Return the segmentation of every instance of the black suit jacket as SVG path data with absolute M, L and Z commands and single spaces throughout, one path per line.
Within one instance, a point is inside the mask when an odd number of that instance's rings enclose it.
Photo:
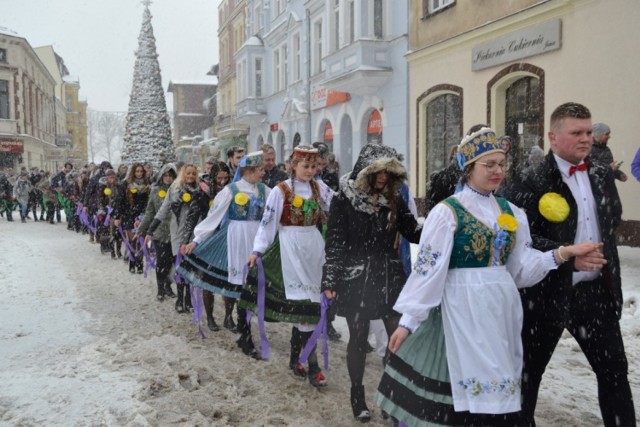
M 570 245 L 574 243 L 577 225 L 577 204 L 569 188 L 564 182 L 553 153 L 550 151 L 540 165 L 532 170 L 505 192 L 506 198 L 527 212 L 534 247 L 542 251 L 553 249 L 561 245 Z M 604 244 L 603 251 L 608 263 L 602 271 L 604 285 L 611 291 L 619 318 L 622 308 L 622 295 L 619 260 L 615 237 L 615 232 L 621 218 L 622 210 L 621 203 L 610 167 L 597 162 L 591 162 L 588 169 L 589 179 L 596 205 L 601 234 Z M 569 319 L 570 300 L 572 292 L 572 275 L 574 268 L 572 259 L 547 275 L 543 281 L 532 287 L 520 290 L 525 315 L 564 323 Z M 566 199 L 570 207 L 569 217 L 561 223 L 553 223 L 544 218 L 538 210 L 539 199 L 547 192 L 556 192 Z

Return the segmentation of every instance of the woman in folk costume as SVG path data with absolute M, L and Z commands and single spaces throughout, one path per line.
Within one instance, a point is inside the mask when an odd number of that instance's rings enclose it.
M 351 403 L 354 417 L 361 422 L 369 421 L 371 415 L 366 404 L 363 381 L 368 342 L 370 320 L 381 319 L 384 323 L 387 335 L 391 335 L 398 325 L 400 315 L 392 308 L 406 280 L 406 276 L 399 256 L 398 233 L 415 243 L 419 240 L 421 228 L 402 197 L 401 190 L 407 172 L 397 158 L 397 153 L 393 148 L 376 144 L 367 144 L 361 151 L 353 170 L 341 184 L 339 194 L 333 199 L 328 222 L 326 247 L 327 259 L 325 266 L 322 288 L 328 298 L 335 300 L 338 315 L 345 317 L 349 328 L 349 341 L 347 347 L 347 365 L 351 383 Z
M 310 353 L 308 373 L 299 361 L 301 353 L 320 318 L 320 287 L 322 275 L 322 267 L 325 261 L 324 242 L 318 226 L 333 197 L 333 191 L 323 183 L 315 180 L 318 150 L 307 146 L 299 146 L 294 149 L 290 159 L 292 177 L 273 188 L 267 200 L 265 211 L 253 245 L 253 251 L 249 259 L 249 265 L 253 266 L 258 258 L 262 258 L 266 280 L 269 285 L 266 290 L 264 320 L 295 323 L 292 329 L 290 361 L 289 366 L 295 376 L 302 378 L 308 377 L 311 384 L 316 387 L 326 385 L 326 380 L 318 364 L 315 349 Z M 238 305 L 256 312 L 258 308 L 258 290 L 256 276 L 250 274 Z M 277 234 L 279 239 L 274 243 Z
M 198 203 L 199 198 L 206 197 L 199 187 L 198 168 L 192 164 L 186 164 L 178 171 L 178 176 L 169 188 L 162 204 L 147 231 L 147 235 L 153 235 L 158 226 L 166 219 L 170 218 L 171 249 L 173 254 L 178 255 L 181 246 L 189 243 L 192 239 L 192 235 L 184 232 L 186 224 L 187 215 L 191 203 Z M 186 282 L 176 277 L 177 289 L 177 300 L 175 304 L 175 308 L 178 313 L 183 313 L 189 311 L 192 307 L 189 289 L 187 288 L 185 293 Z
M 378 404 L 384 412 L 408 425 L 492 425 L 517 426 L 519 422 L 522 357 L 521 329 L 523 313 L 517 287 L 532 286 L 570 257 L 595 251 L 599 245 L 588 243 L 542 252 L 533 249 L 526 216 L 523 211 L 492 193 L 500 186 L 505 173 L 505 154 L 492 129 L 483 128 L 463 138 L 458 151 L 458 163 L 463 172 L 460 190 L 434 207 L 425 221 L 419 245 L 419 253 L 411 274 L 393 308 L 402 314 L 400 325 L 391 337 L 389 345 L 391 352 L 376 398 Z
M 165 218 L 152 234 L 146 234 L 149 227 L 155 216 L 160 209 L 168 193 L 169 188 L 177 176 L 174 164 L 170 163 L 162 166 L 157 175 L 156 182 L 151 186 L 149 200 L 143 218 L 134 237 L 135 240 L 139 236 L 145 236 L 145 240 L 144 244 L 147 245 L 153 240 L 156 254 L 155 265 L 157 288 L 156 300 L 162 301 L 167 297 L 172 298 L 176 297 L 171 288 L 172 279 L 169 277 L 171 269 L 175 262 L 175 258 L 171 247 L 170 218 Z
M 96 215 L 97 219 L 96 232 L 96 239 L 100 244 L 101 253 L 108 253 L 113 251 L 114 232 L 113 223 L 117 218 L 118 204 L 120 200 L 120 195 L 121 189 L 117 180 L 116 173 L 112 168 L 105 171 L 105 176 L 98 180 L 97 209 Z
M 229 184 L 218 193 L 206 219 L 195 227 L 193 241 L 184 248 L 184 254 L 192 254 L 186 257 L 178 271 L 192 284 L 209 292 L 233 299 L 239 299 L 243 283 L 243 270 L 252 249 L 254 240 L 270 189 L 260 182 L 264 173 L 262 150 L 248 154 L 241 159 L 237 169 L 235 182 Z M 255 358 L 259 358 L 251 337 L 249 326 L 246 321 L 246 310 L 238 308 L 238 330 L 241 334 L 237 342 L 243 353 Z M 212 317 L 208 319 L 209 328 L 213 329 L 211 323 Z M 209 303 L 213 305 L 213 294 Z
M 124 234 L 124 238 L 128 240 L 129 248 L 133 249 L 136 253 L 129 253 L 129 273 L 143 273 L 143 263 L 141 249 L 133 237 L 135 233 L 132 229 L 136 228 L 139 222 L 139 218 L 144 212 L 149 201 L 150 189 L 150 181 L 145 175 L 144 166 L 140 163 L 135 163 L 127 170 L 129 171 L 125 179 L 121 185 L 122 188 L 120 194 L 121 199 L 118 205 L 121 211 L 117 212 L 118 219 L 114 221 L 114 225 L 122 229 Z M 122 236 L 119 238 L 115 239 L 115 252 L 112 248 L 112 257 L 122 258 L 121 252 Z
M 200 188 L 206 196 L 202 199 L 200 204 L 192 204 L 187 215 L 187 222 L 185 226 L 185 233 L 191 234 L 199 223 L 207 217 L 216 196 L 229 183 L 229 169 L 225 162 L 214 162 L 209 174 L 203 175 L 200 181 Z M 214 297 L 212 292 L 205 287 L 196 285 L 202 280 L 202 276 L 209 274 L 208 262 L 203 263 L 192 254 L 183 260 L 182 268 L 178 270 L 188 282 L 202 288 L 203 304 L 208 326 L 211 331 L 218 331 L 219 327 L 215 321 L 213 314 Z M 225 301 L 225 315 L 224 326 L 233 332 L 237 330 L 232 318 L 232 314 L 234 299 L 223 297 Z M 224 259 L 224 269 L 225 273 L 222 277 L 226 282 L 226 259 Z M 209 250 L 201 249 L 198 253 L 209 254 Z M 187 254 L 186 249 L 182 252 L 185 256 L 191 253 L 191 249 Z M 211 248 L 218 247 L 212 244 Z

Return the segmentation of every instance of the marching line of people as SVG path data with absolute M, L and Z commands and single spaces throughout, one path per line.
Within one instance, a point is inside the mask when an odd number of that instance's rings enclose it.
M 202 176 L 194 164 L 166 164 L 154 175 L 143 163 L 115 171 L 108 161 L 91 173 L 85 168 L 75 171 L 69 163 L 57 175 L 21 172 L 11 189 L 7 176 L 0 174 L 0 195 L 9 221 L 12 209 L 7 194 L 14 194 L 23 223 L 31 210 L 36 220 L 34 200 L 42 200 L 41 216 L 51 223 L 64 208 L 70 230 L 89 234 L 89 242 L 99 243 L 101 252 L 128 261 L 130 273 L 139 274 L 155 268 L 158 302 L 174 296 L 177 313 L 191 313 L 201 332 L 204 324 L 212 333 L 221 330 L 214 318 L 214 296 L 224 298 L 224 328 L 234 332 L 239 351 L 255 360 L 269 359 L 268 322 L 292 323 L 288 367 L 294 378 L 307 379 L 314 388 L 328 386 L 316 349 L 328 364 L 328 339 L 340 337 L 330 323 L 335 314 L 345 318 L 349 332 L 346 357 L 353 417 L 359 422 L 371 421 L 363 380 L 371 322 L 380 322 L 389 343 L 383 359 L 385 369 L 374 398 L 383 416 L 394 425 L 535 426 L 534 413 L 542 374 L 565 327 L 576 338 L 596 375 L 604 426 L 635 426 L 635 416 L 619 322 L 622 300 L 619 264 L 614 234 L 622 213 L 611 162 L 590 157 L 593 141 L 590 111 L 578 103 L 560 105 L 551 116 L 549 153 L 511 182 L 503 183 L 508 170 L 507 145 L 486 125 L 473 126 L 459 144 L 447 169 L 432 177 L 428 217 L 418 222 L 406 182 L 407 173 L 395 149 L 379 144 L 365 144 L 352 170 L 338 180 L 337 162 L 328 162 L 328 148 L 322 143 L 294 147 L 285 173 L 275 167 L 275 152 L 269 144 L 250 154 L 235 146 L 227 152 L 229 164 L 210 158 Z M 409 242 L 418 244 L 417 260 L 411 265 L 406 255 Z M 251 331 L 254 316 L 259 331 Z

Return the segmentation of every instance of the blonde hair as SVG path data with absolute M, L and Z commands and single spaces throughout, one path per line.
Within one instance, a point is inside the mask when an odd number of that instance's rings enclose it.
M 196 177 L 195 184 L 199 186 L 199 181 L 200 181 L 198 172 L 198 168 L 196 165 L 189 163 L 190 164 L 185 164 L 181 167 L 177 177 L 174 181 L 172 185 L 174 188 L 178 188 L 184 185 L 186 173 L 187 168 L 194 168 L 196 172 Z

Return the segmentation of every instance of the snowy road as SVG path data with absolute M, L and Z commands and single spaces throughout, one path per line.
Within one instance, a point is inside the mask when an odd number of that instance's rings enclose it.
M 267 325 L 272 355 L 270 361 L 254 361 L 243 356 L 233 343 L 233 334 L 223 330 L 202 341 L 188 316 L 175 314 L 171 301 L 156 303 L 153 279 L 130 274 L 123 263 L 100 254 L 97 245 L 88 243 L 86 237 L 67 231 L 65 224 L 27 223 L 9 223 L 0 218 L 0 394 L 0 426 L 157 426 L 171 425 L 228 426 L 354 426 L 349 405 L 349 383 L 345 365 L 346 343 L 331 344 L 329 387 L 321 391 L 291 377 L 287 370 L 290 325 L 272 324 Z M 596 394 L 595 379 L 576 343 L 570 336 L 564 336 L 560 343 L 543 381 L 537 416 L 539 426 L 601 426 Z M 626 306 L 622 322 L 630 368 L 630 377 L 636 401 L 640 400 L 640 280 L 640 249 L 622 247 L 621 251 Z M 382 370 L 380 359 L 372 353 L 367 360 L 366 381 L 367 398 L 375 414 L 371 426 L 387 425 L 373 404 L 373 394 Z M 216 300 L 216 316 L 221 320 L 222 305 Z M 346 336 L 345 324 L 339 318 L 336 324 Z

